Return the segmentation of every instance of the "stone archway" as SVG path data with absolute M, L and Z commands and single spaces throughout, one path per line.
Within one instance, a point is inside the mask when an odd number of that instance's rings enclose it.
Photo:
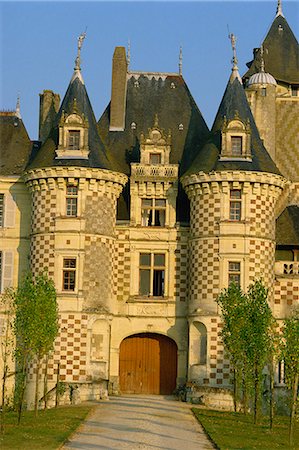
M 176 386 L 177 368 L 177 345 L 173 340 L 166 336 L 153 333 L 142 333 L 127 337 L 122 342 L 120 346 L 120 363 L 119 368 L 120 390 L 122 393 L 147 394 L 161 394 L 168 395 L 172 393 Z

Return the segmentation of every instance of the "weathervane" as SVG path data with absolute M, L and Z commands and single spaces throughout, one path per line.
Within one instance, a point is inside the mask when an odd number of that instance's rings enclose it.
M 182 46 L 180 46 L 179 59 L 179 75 L 182 75 L 182 57 L 183 59 L 182 50 Z
M 20 119 L 21 119 L 20 106 L 20 95 L 18 92 L 16 107 L 15 115 Z
M 281 0 L 278 0 L 276 13 L 276 17 L 280 15 L 283 17 L 284 17 L 282 10 L 282 5 Z
M 233 65 L 233 69 L 236 68 L 237 68 L 237 62 L 238 62 L 236 54 L 236 38 L 234 34 L 233 33 L 229 33 L 229 36 L 228 36 L 231 41 L 232 48 L 233 52 L 233 57 L 231 61 Z
M 86 36 L 86 30 L 83 34 L 82 32 L 81 34 L 78 38 L 78 45 L 77 56 L 75 62 L 75 70 L 81 70 L 81 66 L 80 68 L 81 62 L 81 50 L 83 43 L 84 40 Z

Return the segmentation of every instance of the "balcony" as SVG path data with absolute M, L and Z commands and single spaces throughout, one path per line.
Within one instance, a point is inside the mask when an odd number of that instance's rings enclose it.
M 299 261 L 276 261 L 275 264 L 275 275 L 277 276 L 284 277 L 295 278 L 299 277 Z
M 178 165 L 174 164 L 161 165 L 157 165 L 143 164 L 135 163 L 131 165 L 131 176 L 135 178 L 160 178 L 164 179 L 164 178 L 172 180 L 177 179 L 178 175 Z

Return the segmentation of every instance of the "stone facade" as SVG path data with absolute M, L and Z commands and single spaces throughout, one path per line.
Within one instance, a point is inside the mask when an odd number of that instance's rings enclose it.
M 196 155 L 190 156 L 188 145 L 202 148 L 204 141 L 199 144 L 197 130 L 188 135 L 189 129 L 182 124 L 190 114 L 185 114 L 176 128 L 166 132 L 159 123 L 158 109 L 150 119 L 151 127 L 136 130 L 136 123 L 130 120 L 130 135 L 124 144 L 119 136 L 129 127 L 126 118 L 132 113 L 126 109 L 127 82 L 133 77 L 128 71 L 124 49 L 117 49 L 113 61 L 112 103 L 113 121 L 107 126 L 105 115 L 96 126 L 91 109 L 79 111 L 87 103 L 83 79 L 77 67 L 60 110 L 58 95 L 45 90 L 41 98 L 41 149 L 34 165 L 25 167 L 18 176 L 0 176 L 1 293 L 9 285 L 16 286 L 30 265 L 33 274 L 46 270 L 55 283 L 59 308 L 59 331 L 54 350 L 47 363 L 49 389 L 54 387 L 58 379 L 66 384 L 69 394 L 65 394 L 62 401 L 96 399 L 125 390 L 120 384 L 120 355 L 122 342 L 130 337 L 159 339 L 161 335 L 176 345 L 176 362 L 175 382 L 177 386 L 187 383 L 197 388 L 197 396 L 203 397 L 208 405 L 222 404 L 230 407 L 231 367 L 220 339 L 221 317 L 216 300 L 221 290 L 229 285 L 231 275 L 236 276 L 244 290 L 256 279 L 261 278 L 269 288 L 269 300 L 276 318 L 283 319 L 299 302 L 299 272 L 295 242 L 289 259 L 275 259 L 275 250 L 284 251 L 284 246 L 277 243 L 277 220 L 288 205 L 299 205 L 298 174 L 299 100 L 278 80 L 276 85 L 267 86 L 267 97 L 263 85 L 237 86 L 247 96 L 260 136 L 251 119 L 241 120 L 238 111 L 222 118 L 221 130 L 225 145 L 219 146 L 217 160 L 228 166 L 213 170 L 190 170 Z M 134 96 L 145 78 L 151 77 L 152 83 L 173 93 L 185 88 L 181 74 L 151 74 L 134 77 Z M 106 140 L 113 133 L 111 148 L 123 146 L 124 159 L 111 170 L 113 158 L 95 133 L 101 126 L 106 126 Z M 235 159 L 230 138 L 246 138 L 246 151 Z M 261 138 L 272 159 L 273 171 L 260 169 L 267 166 L 269 154 L 250 152 Z M 28 405 L 32 402 L 36 371 L 34 362 L 29 373 Z M 48 135 L 56 119 L 59 138 L 55 145 L 49 141 Z M 231 218 L 232 191 L 241 197 L 236 197 L 238 219 Z M 79 159 L 76 153 L 82 140 L 84 146 Z M 50 163 L 44 163 L 51 150 L 54 155 Z M 160 115 L 165 122 L 168 105 Z M 38 157 L 46 148 L 46 158 Z M 124 206 L 128 206 L 126 213 L 119 213 Z M 134 348 L 131 354 L 124 357 L 134 359 Z M 136 381 L 136 392 L 143 382 Z M 233 167 L 241 161 L 239 169 Z

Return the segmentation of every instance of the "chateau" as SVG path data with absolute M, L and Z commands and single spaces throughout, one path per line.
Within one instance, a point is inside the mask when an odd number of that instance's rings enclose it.
M 68 88 L 62 100 L 58 94 L 46 89 L 40 96 L 39 141 L 30 140 L 20 114 L 19 104 L 14 112 L 0 112 L 1 146 L 0 179 L 0 258 L 1 292 L 8 286 L 16 286 L 29 268 L 35 273 L 45 270 L 55 282 L 60 315 L 60 328 L 53 354 L 48 363 L 48 387 L 55 386 L 59 364 L 60 380 L 73 387 L 81 400 L 99 398 L 109 393 L 169 394 L 178 386 L 189 382 L 221 399 L 231 383 L 230 365 L 220 340 L 221 320 L 216 297 L 233 280 L 245 290 L 255 280 L 261 278 L 269 289 L 269 301 L 276 318 L 281 321 L 299 302 L 299 60 L 298 43 L 285 18 L 279 1 L 277 13 L 261 46 L 255 49 L 246 73 L 241 77 L 238 71 L 234 38 L 231 34 L 234 57 L 226 88 L 211 131 L 207 126 L 182 76 L 181 65 L 178 73 L 162 73 L 130 71 L 125 47 L 116 47 L 113 55 L 111 101 L 98 121 L 94 115 L 82 75 L 80 57 L 83 35 L 78 39 L 78 56 Z M 34 389 L 35 372 L 32 366 L 29 376 L 28 402 Z M 283 381 L 280 366 L 276 374 L 277 386 Z

